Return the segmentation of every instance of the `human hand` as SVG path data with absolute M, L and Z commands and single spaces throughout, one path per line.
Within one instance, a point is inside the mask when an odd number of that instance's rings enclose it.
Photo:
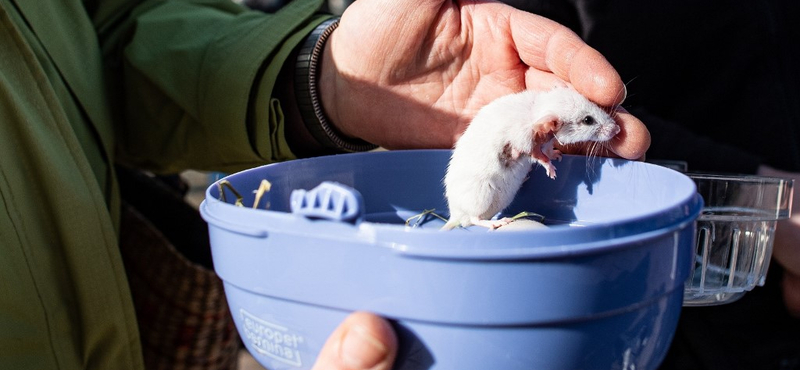
M 397 339 L 390 325 L 383 319 L 373 314 L 362 312 L 356 312 L 347 317 L 339 327 L 332 333 L 323 347 L 312 370 L 391 370 L 397 351 Z
M 795 316 L 800 317 L 800 203 L 796 199 L 792 205 L 792 216 L 788 219 L 779 221 L 776 227 L 773 249 L 773 258 L 784 267 L 784 275 L 782 285 L 784 302 L 789 312 Z M 795 186 L 800 186 L 800 173 L 796 173 L 778 170 L 762 164 L 758 171 L 758 175 L 791 179 L 795 179 Z
M 545 18 L 518 10 L 498 2 L 482 1 L 409 0 L 400 2 L 389 0 L 367 0 L 354 2 L 344 13 L 339 26 L 329 39 L 324 50 L 319 83 L 324 110 L 333 124 L 346 135 L 360 138 L 387 148 L 450 148 L 480 108 L 498 97 L 526 89 L 547 90 L 557 86 L 570 85 L 600 106 L 615 107 L 625 98 L 625 88 L 618 74 L 601 54 L 587 45 L 569 29 Z M 616 116 L 622 132 L 610 142 L 610 151 L 623 158 L 640 159 L 649 146 L 650 136 L 642 122 L 623 110 Z

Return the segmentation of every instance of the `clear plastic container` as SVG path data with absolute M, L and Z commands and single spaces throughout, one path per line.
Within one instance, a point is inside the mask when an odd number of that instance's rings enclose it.
M 715 174 L 689 173 L 687 175 L 695 181 L 699 194 L 704 198 L 705 206 L 698 220 L 695 264 L 684 291 L 684 306 L 700 306 L 715 305 L 733 302 L 755 287 L 764 284 L 772 252 L 775 228 L 778 220 L 789 218 L 792 201 L 793 180 L 759 176 L 731 176 Z

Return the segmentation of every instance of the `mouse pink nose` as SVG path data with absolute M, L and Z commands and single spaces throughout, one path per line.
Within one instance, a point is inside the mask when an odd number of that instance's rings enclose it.
M 611 125 L 604 127 L 601 133 L 602 138 L 606 140 L 610 139 L 617 135 L 621 130 L 620 126 L 616 125 Z

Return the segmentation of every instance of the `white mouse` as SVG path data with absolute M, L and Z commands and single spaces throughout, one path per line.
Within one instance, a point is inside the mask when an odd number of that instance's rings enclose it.
M 550 178 L 555 179 L 556 173 L 552 160 L 561 158 L 561 152 L 553 147 L 555 139 L 562 144 L 568 144 L 593 141 L 602 142 L 609 140 L 619 132 L 620 128 L 608 113 L 571 88 L 559 87 L 549 91 L 526 91 L 501 97 L 493 101 L 482 108 L 456 143 L 444 178 L 445 192 L 451 217 L 442 229 L 447 230 L 460 226 L 478 225 L 494 229 L 509 223 L 511 219 L 491 220 L 491 218 L 510 204 L 526 178 L 534 163 L 542 165 Z

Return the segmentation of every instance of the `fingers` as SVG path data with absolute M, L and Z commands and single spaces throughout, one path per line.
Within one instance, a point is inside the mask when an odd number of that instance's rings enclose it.
M 525 78 L 526 89 L 532 90 L 545 91 L 558 87 L 569 87 L 570 85 L 563 80 L 552 73 L 533 68 L 531 68 L 526 71 Z
M 539 71 L 550 73 L 570 84 L 579 92 L 599 105 L 608 107 L 620 104 L 625 99 L 625 87 L 619 75 L 607 60 L 596 50 L 590 47 L 569 29 L 548 19 L 526 12 L 509 9 L 509 25 L 512 38 L 521 59 L 527 65 Z M 525 77 L 530 87 L 541 85 L 553 87 L 554 78 L 532 72 Z
M 525 76 L 527 89 L 546 90 L 566 85 L 570 85 L 583 95 L 597 104 L 606 107 L 616 107 L 626 99 L 626 88 L 619 75 L 607 60 L 596 50 L 590 47 L 573 32 L 560 24 L 534 14 L 508 9 L 509 27 L 514 44 L 521 60 L 530 67 Z M 635 160 L 643 159 L 651 141 L 649 132 L 644 123 L 620 107 L 615 118 L 621 129 L 620 133 L 608 143 L 608 147 L 613 154 L 622 158 Z
M 631 114 L 622 107 L 618 107 L 615 119 L 619 125 L 621 130 L 615 137 L 610 140 L 609 144 L 611 151 L 622 158 L 633 160 L 642 160 L 651 142 L 651 138 L 649 132 L 643 122 Z
M 397 352 L 397 338 L 388 322 L 376 315 L 364 312 L 356 312 L 347 317 L 343 323 L 331 334 L 320 353 L 312 370 L 390 370 Z

